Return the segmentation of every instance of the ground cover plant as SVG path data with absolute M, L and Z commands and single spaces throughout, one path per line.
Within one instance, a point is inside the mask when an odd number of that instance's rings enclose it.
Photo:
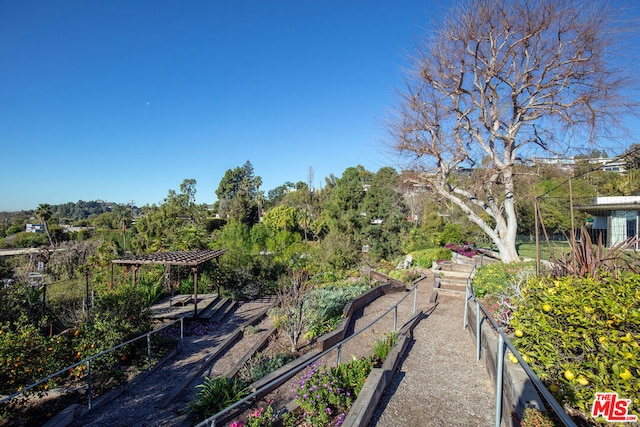
M 535 262 L 505 263 L 496 262 L 479 266 L 476 270 L 472 283 L 474 294 L 481 299 L 489 295 L 498 295 L 506 293 L 509 289 L 510 285 L 518 280 L 518 276 L 528 272 L 535 273 Z
M 412 257 L 415 264 L 419 267 L 426 269 L 432 268 L 434 262 L 444 260 L 451 260 L 451 250 L 446 248 L 432 248 L 411 252 L 410 254 Z

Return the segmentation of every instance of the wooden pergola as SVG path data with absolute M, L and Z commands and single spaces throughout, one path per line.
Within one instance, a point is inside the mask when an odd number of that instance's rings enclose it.
M 194 292 L 193 296 L 194 302 L 194 317 L 197 317 L 197 298 L 198 276 L 202 265 L 211 260 L 215 259 L 219 265 L 219 257 L 227 251 L 226 249 L 219 249 L 217 250 L 203 250 L 189 251 L 167 252 L 159 252 L 112 260 L 112 265 L 119 265 L 130 266 L 133 270 L 132 282 L 135 286 L 136 280 L 136 272 L 141 265 L 162 265 L 169 266 L 173 265 L 189 267 L 193 273 L 194 277 Z

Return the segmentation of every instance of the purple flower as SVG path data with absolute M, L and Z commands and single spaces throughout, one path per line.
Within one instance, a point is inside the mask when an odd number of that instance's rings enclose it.
M 328 406 L 325 410 L 325 411 L 327 414 L 331 414 L 331 410 Z

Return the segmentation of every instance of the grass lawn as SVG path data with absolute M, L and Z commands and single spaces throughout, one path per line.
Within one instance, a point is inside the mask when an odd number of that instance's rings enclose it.
M 536 259 L 536 247 L 535 242 L 517 242 L 516 245 L 519 255 L 526 258 Z M 553 241 L 548 244 L 551 246 L 551 250 L 556 254 L 561 253 L 565 253 L 569 251 L 569 243 L 567 242 Z M 549 260 L 549 247 L 546 242 L 542 241 L 540 243 L 540 258 L 543 260 Z

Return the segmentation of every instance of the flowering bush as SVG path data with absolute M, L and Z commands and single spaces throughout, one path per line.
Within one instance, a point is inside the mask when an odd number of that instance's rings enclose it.
M 354 359 L 350 362 L 336 366 L 338 367 L 329 368 L 325 366 L 312 365 L 305 372 L 301 380 L 292 384 L 293 393 L 302 411 L 305 420 L 315 426 L 326 426 L 331 422 L 336 426 L 341 426 L 351 405 L 362 388 L 374 364 L 371 358 Z
M 451 243 L 453 244 L 445 244 L 445 248 L 457 253 L 460 255 L 465 256 L 471 258 L 475 255 L 482 253 L 474 249 L 473 244 L 462 245 Z
M 246 421 L 235 421 L 229 424 L 229 427 L 269 427 L 273 426 L 275 422 L 275 418 L 273 408 L 270 403 L 266 408 L 262 407 L 255 409 L 248 417 Z

